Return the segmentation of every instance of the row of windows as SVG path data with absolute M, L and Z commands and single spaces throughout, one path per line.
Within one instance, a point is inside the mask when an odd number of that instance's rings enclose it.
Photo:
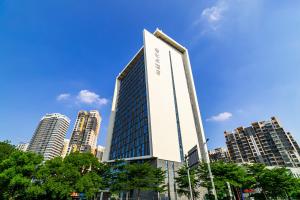
M 146 116 L 143 118 L 141 118 L 135 122 L 135 120 L 131 121 L 127 121 L 127 124 L 126 121 L 119 125 L 114 127 L 115 136 L 118 136 L 119 134 L 124 135 L 124 132 L 128 134 L 135 133 L 133 132 L 138 132 L 140 130 L 146 132 L 148 131 L 148 121 Z
M 119 159 L 133 157 L 137 157 L 142 156 L 149 155 L 149 144 L 148 123 L 147 102 L 146 91 L 145 76 L 144 57 L 142 56 L 131 68 L 128 72 L 123 78 L 120 82 L 120 87 L 117 102 L 117 106 L 114 125 L 111 145 L 110 154 L 110 159 Z

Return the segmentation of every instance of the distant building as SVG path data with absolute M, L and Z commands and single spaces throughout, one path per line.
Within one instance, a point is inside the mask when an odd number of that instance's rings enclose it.
M 98 162 L 101 162 L 103 158 L 104 150 L 105 152 L 105 147 L 98 145 L 95 153 L 96 158 L 100 161 Z
M 295 178 L 299 178 L 300 180 L 300 168 L 298 167 L 294 167 L 290 168 L 292 167 L 287 167 L 287 168 Z
M 228 152 L 227 149 L 223 148 L 217 148 L 213 150 L 210 150 L 209 153 L 210 161 L 213 162 L 219 161 L 228 162 L 230 161 L 230 157 Z
M 30 143 L 21 143 L 17 145 L 16 148 L 17 149 L 21 151 L 25 151 L 23 152 L 27 151 L 29 144 Z
M 299 167 L 300 167 L 300 150 L 299 146 L 290 133 L 285 131 L 276 118 L 272 117 L 270 121 L 266 121 L 256 122 L 252 123 L 251 126 L 246 128 L 242 127 L 237 128 L 233 132 L 229 132 L 225 131 L 226 142 L 229 153 L 231 160 L 237 163 L 243 163 L 247 162 L 254 163 L 262 163 L 271 166 Z
M 64 139 L 64 145 L 61 153 L 61 157 L 63 158 L 67 155 L 68 151 L 69 144 L 70 140 L 68 139 Z
M 289 171 L 293 177 L 298 178 L 300 178 L 300 168 L 298 167 L 286 167 L 287 171 L 288 169 Z M 273 169 L 277 167 L 275 166 L 268 166 L 265 168 L 269 169 Z
M 72 134 L 70 141 L 68 153 L 77 151 L 82 152 L 89 152 L 94 153 L 96 149 L 96 145 L 100 128 L 101 122 L 101 117 L 98 111 L 97 110 L 94 110 L 90 111 L 79 111 L 78 114 Z
M 45 160 L 48 160 L 53 158 L 57 156 L 60 156 L 64 145 L 64 139 L 68 128 L 70 123 L 70 119 L 67 117 L 58 113 L 54 113 L 52 114 L 48 114 L 43 117 L 37 127 L 28 147 L 28 151 L 35 152 L 41 155 L 43 155 Z

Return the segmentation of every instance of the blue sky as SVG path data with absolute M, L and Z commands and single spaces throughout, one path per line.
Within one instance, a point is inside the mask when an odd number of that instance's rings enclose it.
M 78 110 L 83 109 L 99 109 L 103 117 L 103 122 L 98 142 L 104 146 L 115 80 L 115 77 L 142 45 L 142 31 L 145 28 L 152 32 L 158 27 L 189 49 L 191 62 L 206 135 L 210 138 L 209 147 L 225 146 L 223 132 L 259 120 L 266 120 L 273 116 L 278 116 L 286 130 L 290 131 L 300 142 L 300 36 L 300 1 L 248 0 L 181 0 L 147 1 L 133 0 L 129 1 L 71 0 L 30 0 L 22 1 L 0 0 L 0 89 L 1 93 L 0 104 L 0 140 L 8 139 L 15 143 L 29 141 L 41 117 L 47 113 L 58 112 L 66 115 L 72 120 L 67 136 L 69 138 Z

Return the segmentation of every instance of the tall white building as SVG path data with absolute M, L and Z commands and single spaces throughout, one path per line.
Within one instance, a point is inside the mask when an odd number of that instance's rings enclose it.
M 43 155 L 45 160 L 48 160 L 61 155 L 62 149 L 63 149 L 64 141 L 65 136 L 70 123 L 70 119 L 67 117 L 58 113 L 54 113 L 52 114 L 47 114 L 41 119 L 37 128 L 32 138 L 28 147 L 28 151 L 36 152 L 37 153 Z
M 168 173 L 168 179 L 174 179 L 177 163 L 182 163 L 185 155 L 191 152 L 196 153 L 198 158 L 208 162 L 208 154 L 197 98 L 187 49 L 172 39 L 161 31 L 157 30 L 152 34 L 144 29 L 143 35 L 144 37 L 143 45 L 121 73 L 117 76 L 108 132 L 104 161 L 113 161 L 117 159 L 131 160 L 150 159 L 159 167 L 163 167 Z M 169 198 L 174 198 L 174 190 L 172 180 L 167 180 L 172 187 L 169 188 Z
M 69 152 L 73 152 L 77 151 L 82 152 L 90 152 L 94 153 L 97 147 L 96 146 L 102 119 L 98 111 L 96 110 L 95 110 L 88 111 L 79 111 L 78 114 L 72 134 L 69 146 Z
M 16 148 L 17 149 L 21 151 L 25 151 L 23 152 L 27 151 L 29 144 L 30 143 L 21 143 L 17 145 Z
M 65 158 L 66 154 L 67 156 L 69 144 L 70 140 L 68 139 L 64 139 L 64 143 L 63 148 L 61 153 L 61 157 L 64 158 Z
M 95 153 L 96 158 L 100 161 L 98 162 L 102 162 L 104 151 L 105 151 L 105 147 L 104 147 L 100 145 L 98 145 Z

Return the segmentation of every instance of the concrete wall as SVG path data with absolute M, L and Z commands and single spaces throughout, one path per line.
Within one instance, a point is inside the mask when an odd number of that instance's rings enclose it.
M 184 154 L 187 154 L 189 150 L 198 144 L 197 131 L 195 125 L 195 121 L 191 103 L 191 97 L 189 92 L 185 62 L 184 58 L 184 54 L 166 42 L 145 30 L 144 33 L 144 47 L 146 67 L 147 85 L 148 89 L 150 124 L 152 144 L 153 156 L 161 159 L 181 162 L 179 146 L 179 142 L 175 103 L 177 104 L 177 108 L 179 124 L 181 134 L 183 150 Z M 176 100 L 173 99 L 175 95 Z

